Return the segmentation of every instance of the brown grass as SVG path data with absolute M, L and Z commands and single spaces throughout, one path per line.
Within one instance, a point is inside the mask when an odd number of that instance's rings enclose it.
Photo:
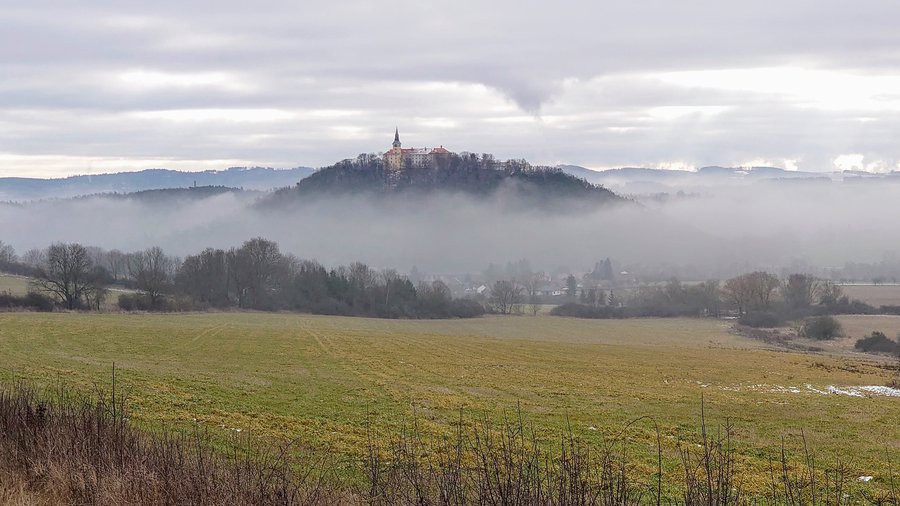
M 25 388 L 0 389 L 0 504 L 85 504 L 298 505 L 315 504 L 426 505 L 535 505 L 568 506 L 670 504 L 721 506 L 745 504 L 826 505 L 860 504 L 899 505 L 893 474 L 887 477 L 887 492 L 855 487 L 853 476 L 842 464 L 821 468 L 801 435 L 801 463 L 797 466 L 782 439 L 780 460 L 771 462 L 770 492 L 762 496 L 747 496 L 738 477 L 733 426 L 728 422 L 710 431 L 702 405 L 698 442 L 680 444 L 682 483 L 664 483 L 661 434 L 655 421 L 646 417 L 634 420 L 604 445 L 585 444 L 569 430 L 560 435 L 558 449 L 549 452 L 520 413 L 495 425 L 487 420 L 467 426 L 461 413 L 454 438 L 437 440 L 422 435 L 415 418 L 407 431 L 391 441 L 380 440 L 369 430 L 368 456 L 357 468 L 366 474 L 362 484 L 338 478 L 327 465 L 287 459 L 287 449 L 271 453 L 248 444 L 230 453 L 211 450 L 201 436 L 144 433 L 130 425 L 123 400 L 115 396 L 115 380 L 112 395 L 95 399 L 75 399 L 62 391 L 51 397 Z M 625 436 L 640 426 L 654 434 L 655 467 L 629 465 L 635 441 Z
M 900 284 L 882 284 L 876 285 L 869 284 L 865 285 L 842 285 L 841 288 L 846 295 L 852 298 L 858 299 L 877 307 L 883 305 L 900 305 Z
M 284 458 L 284 453 L 269 452 L 250 447 L 228 454 L 212 452 L 200 435 L 144 434 L 129 424 L 124 404 L 113 396 L 94 401 L 83 399 L 77 401 L 64 394 L 53 400 L 22 387 L 0 391 L 0 501 L 4 504 L 228 504 L 239 505 L 280 504 L 287 505 L 338 504 L 345 501 L 340 488 L 326 486 L 327 472 L 301 472 Z

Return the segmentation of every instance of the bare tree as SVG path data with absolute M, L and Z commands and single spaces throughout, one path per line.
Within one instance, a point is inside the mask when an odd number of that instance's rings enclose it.
M 446 316 L 452 299 L 452 294 L 450 289 L 442 280 L 436 280 L 431 283 L 421 283 L 417 289 L 417 295 L 421 309 L 427 316 Z
M 47 259 L 46 250 L 38 248 L 31 248 L 22 255 L 22 262 L 34 268 L 45 266 Z
M 495 311 L 502 314 L 510 314 L 521 308 L 523 290 L 521 286 L 511 281 L 501 280 L 494 283 L 491 289 L 490 298 L 490 302 Z
M 285 268 L 284 257 L 280 252 L 277 243 L 261 238 L 255 238 L 245 242 L 240 248 L 230 250 L 227 255 L 228 268 L 237 297 L 239 307 L 248 307 L 262 309 L 269 305 L 270 297 L 277 288 L 279 278 L 278 274 Z
M 369 297 L 371 290 L 378 281 L 378 273 L 367 265 L 360 262 L 355 262 L 349 265 L 347 273 L 347 277 L 349 284 L 351 304 L 355 307 L 364 307 L 370 302 Z
M 87 306 L 98 311 L 101 310 L 109 295 L 109 291 L 106 287 L 99 284 L 94 284 L 91 288 L 86 291 L 84 296 Z
M 145 293 L 148 297 L 151 308 L 157 308 L 166 292 L 171 286 L 175 266 L 173 260 L 165 254 L 160 247 L 152 247 L 146 250 L 132 254 L 129 259 L 128 265 L 129 275 L 133 280 L 137 289 Z
M 706 315 L 718 318 L 720 315 L 720 295 L 719 280 L 709 280 L 699 284 L 697 287 L 704 309 Z
M 777 277 L 769 273 L 761 271 L 757 271 L 747 275 L 749 278 L 753 296 L 752 302 L 754 303 L 756 308 L 764 309 L 770 306 L 772 295 L 776 289 L 780 287 L 781 283 Z
M 229 277 L 226 256 L 226 252 L 220 249 L 207 248 L 199 254 L 187 256 L 182 263 L 175 277 L 175 282 L 178 289 L 203 305 L 218 307 L 228 306 L 229 300 Z
M 7 244 L 0 240 L 0 263 L 12 263 L 18 260 L 14 249 L 11 245 Z
M 523 283 L 523 287 L 528 297 L 528 311 L 535 317 L 540 311 L 542 306 L 540 297 L 538 293 L 538 288 L 543 277 L 542 274 L 532 273 L 526 277 Z
M 78 307 L 89 293 L 96 289 L 97 280 L 95 272 L 87 250 L 82 245 L 75 243 L 58 243 L 48 247 L 46 265 L 39 267 L 33 286 L 37 291 L 49 294 L 55 297 L 68 309 L 74 309 Z
M 782 290 L 785 301 L 788 306 L 795 309 L 808 307 L 815 303 L 818 297 L 821 286 L 820 279 L 808 274 L 791 274 L 783 284 Z
M 128 255 L 117 249 L 116 249 L 105 252 L 103 265 L 107 270 L 114 281 L 120 281 L 128 274 Z
M 830 305 L 835 303 L 843 297 L 843 290 L 840 285 L 838 285 L 832 281 L 829 280 L 821 282 L 819 289 L 819 303 L 825 305 Z
M 748 281 L 745 276 L 739 276 L 725 281 L 723 288 L 723 292 L 727 300 L 735 306 L 738 311 L 738 315 L 743 315 L 748 308 L 750 304 L 752 296 Z
M 395 286 L 402 278 L 395 269 L 385 269 L 379 274 L 384 283 L 384 297 L 383 304 L 387 307 L 389 307 L 392 301 L 393 289 Z
M 773 291 L 780 286 L 780 281 L 774 275 L 761 271 L 757 271 L 732 278 L 726 281 L 723 287 L 726 298 L 737 308 L 741 316 L 748 310 L 765 309 L 769 307 Z

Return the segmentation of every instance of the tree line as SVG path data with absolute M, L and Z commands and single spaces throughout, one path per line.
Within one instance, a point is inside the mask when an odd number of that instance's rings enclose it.
M 580 296 L 575 297 L 574 279 L 570 280 L 570 301 L 558 306 L 551 313 L 556 315 L 595 318 L 664 317 L 684 316 L 691 317 L 718 317 L 726 313 L 736 316 L 742 324 L 759 327 L 776 327 L 788 321 L 826 314 L 900 314 L 900 307 L 892 306 L 875 307 L 844 295 L 840 286 L 829 280 L 822 279 L 809 274 L 795 273 L 782 278 L 764 271 L 756 271 L 731 278 L 723 282 L 715 280 L 689 284 L 673 279 L 662 285 L 642 286 L 630 291 L 627 296 L 618 296 L 611 290 L 608 295 L 596 288 L 582 290 Z
M 507 266 L 506 272 L 492 265 L 483 275 L 491 286 L 485 293 L 469 298 L 455 298 L 444 281 L 416 282 L 392 269 L 376 270 L 360 262 L 329 269 L 315 261 L 302 260 L 280 251 L 277 243 L 257 237 L 227 250 L 210 248 L 182 259 L 167 254 L 157 246 L 131 253 L 83 246 L 76 243 L 58 243 L 17 256 L 12 248 L 0 242 L 0 270 L 34 278 L 28 297 L 3 296 L 0 305 L 32 307 L 43 311 L 56 305 L 68 309 L 99 309 L 111 302 L 109 286 L 131 290 L 116 297 L 119 308 L 126 310 L 170 311 L 232 308 L 400 318 L 438 318 L 479 316 L 487 311 L 502 314 L 538 314 L 546 301 L 539 291 L 544 276 L 532 272 L 525 260 Z M 554 308 L 550 314 L 591 318 L 662 317 L 718 317 L 728 312 L 748 326 L 773 327 L 789 321 L 822 314 L 900 314 L 900 307 L 884 306 L 877 308 L 846 296 L 834 282 L 798 272 L 784 278 L 759 270 L 719 282 L 683 283 L 675 279 L 663 284 L 641 286 L 627 290 L 590 286 L 580 287 L 576 276 L 569 275 L 565 283 L 566 302 Z M 604 280 L 603 273 L 612 270 L 608 260 L 598 263 L 592 274 Z
M 130 253 L 89 248 L 77 243 L 57 243 L 19 259 L 7 248 L 1 269 L 33 277 L 31 291 L 67 309 L 99 309 L 109 298 L 111 284 L 132 290 L 118 296 L 117 306 L 125 310 L 167 311 L 235 308 L 272 311 L 280 310 L 327 314 L 383 317 L 388 318 L 439 318 L 472 317 L 484 314 L 484 306 L 473 300 L 453 297 L 450 288 L 440 280 L 416 285 L 393 269 L 376 270 L 360 262 L 329 269 L 314 261 L 301 259 L 281 252 L 277 243 L 261 238 L 254 238 L 227 250 L 210 248 L 182 259 L 167 254 L 158 246 Z

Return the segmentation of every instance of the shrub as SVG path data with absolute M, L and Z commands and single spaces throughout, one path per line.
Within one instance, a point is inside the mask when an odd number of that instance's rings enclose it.
M 864 352 L 889 353 L 896 353 L 900 352 L 900 343 L 890 339 L 883 332 L 873 331 L 871 335 L 856 341 L 855 346 L 856 349 Z
M 52 298 L 43 294 L 35 292 L 28 292 L 24 298 L 27 307 L 33 308 L 35 310 L 41 312 L 50 312 L 54 310 L 55 304 Z
M 480 303 L 474 300 L 462 298 L 460 299 L 454 299 L 449 306 L 449 312 L 450 316 L 460 318 L 471 318 L 481 316 L 485 314 L 485 309 Z
M 79 399 L 73 391 L 61 390 L 59 396 L 46 396 L 21 387 L 8 388 L 2 385 L 0 393 L 0 501 L 4 504 L 204 504 L 310 506 L 318 504 L 351 504 L 343 488 L 322 486 L 330 470 L 312 459 L 307 462 L 286 457 L 287 449 L 247 446 L 230 453 L 214 451 L 203 435 L 146 433 L 128 422 L 129 412 L 122 398 Z
M 743 314 L 738 321 L 742 325 L 743 325 L 755 328 L 771 328 L 778 327 L 784 324 L 784 321 L 782 317 L 776 313 L 764 311 L 753 311 Z
M 821 308 L 821 309 L 831 314 L 878 314 L 878 309 L 858 299 L 852 299 L 846 296 L 844 296 L 836 300 L 830 301 Z
M 119 308 L 125 311 L 150 311 L 171 312 L 179 309 L 173 301 L 167 298 L 161 298 L 155 304 L 151 303 L 151 299 L 147 295 L 141 294 L 123 294 L 119 296 L 118 303 Z
M 125 311 L 132 311 L 140 309 L 141 303 L 139 295 L 125 294 L 121 294 L 118 299 L 118 304 L 119 308 Z
M 828 340 L 833 339 L 842 335 L 843 330 L 841 325 L 834 317 L 826 315 L 808 318 L 804 320 L 800 330 L 800 335 L 806 337 L 818 340 Z
M 880 313 L 883 314 L 900 315 L 900 306 L 896 305 L 882 305 L 879 310 Z
M 593 306 L 576 303 L 566 303 L 553 308 L 549 313 L 554 316 L 566 316 L 582 318 L 608 319 L 615 318 L 624 318 L 623 312 L 618 308 L 607 306 Z
M 36 292 L 30 292 L 23 296 L 13 295 L 7 292 L 0 292 L 0 307 L 12 309 L 25 309 L 42 312 L 52 312 L 55 306 L 53 300 L 47 296 Z

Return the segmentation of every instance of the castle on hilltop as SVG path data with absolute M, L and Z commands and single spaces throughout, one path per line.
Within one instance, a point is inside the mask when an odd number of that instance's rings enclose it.
M 437 166 L 440 159 L 447 157 L 452 153 L 442 146 L 435 148 L 402 148 L 399 136 L 399 130 L 395 128 L 395 136 L 392 144 L 392 148 L 383 154 L 383 160 L 386 168 L 390 170 L 399 170 L 409 168 L 431 168 Z

